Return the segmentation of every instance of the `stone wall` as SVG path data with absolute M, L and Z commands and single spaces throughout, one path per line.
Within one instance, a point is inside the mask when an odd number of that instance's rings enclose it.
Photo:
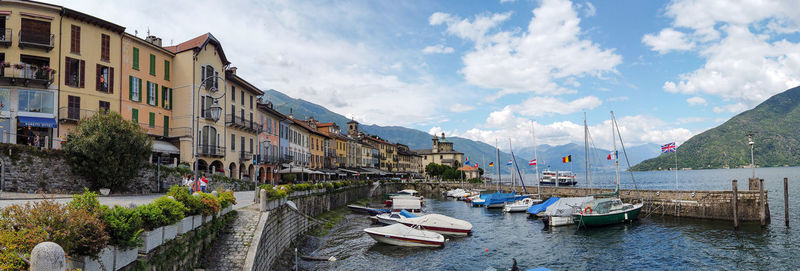
M 333 192 L 299 197 L 288 199 L 296 205 L 297 210 L 285 204 L 262 215 L 260 220 L 245 262 L 244 270 L 269 270 L 280 255 L 297 237 L 317 225 L 319 221 L 310 217 L 336 208 L 344 206 L 351 202 L 361 199 L 366 198 L 372 186 L 363 186 L 343 188 Z

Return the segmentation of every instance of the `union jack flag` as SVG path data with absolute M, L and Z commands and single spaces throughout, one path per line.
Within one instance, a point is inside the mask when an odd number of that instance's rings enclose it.
M 671 142 L 661 146 L 662 153 L 666 153 L 673 152 L 676 150 L 676 146 L 675 142 Z

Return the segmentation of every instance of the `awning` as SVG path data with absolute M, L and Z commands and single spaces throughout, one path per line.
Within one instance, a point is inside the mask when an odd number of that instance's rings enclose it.
M 337 170 L 348 173 L 356 174 L 360 173 L 359 172 L 351 170 L 345 169 L 341 169 L 341 168 Z
M 29 117 L 27 116 L 17 116 L 21 126 L 43 127 L 46 128 L 57 128 L 57 123 L 54 118 Z
M 179 154 L 180 152 L 178 148 L 171 144 L 170 143 L 158 140 L 154 140 L 153 143 L 153 152 L 171 154 Z

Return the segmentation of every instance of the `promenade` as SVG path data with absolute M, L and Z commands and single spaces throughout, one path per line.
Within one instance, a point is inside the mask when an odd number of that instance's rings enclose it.
M 132 204 L 139 206 L 152 202 L 156 199 L 165 195 L 165 194 L 128 195 L 118 196 L 113 195 L 109 196 L 97 196 L 101 205 L 112 206 L 117 205 L 126 207 Z M 0 201 L 0 208 L 6 207 L 16 204 L 22 204 L 44 200 L 39 194 L 11 193 L 3 192 Z M 253 203 L 254 191 L 241 191 L 233 193 L 238 203 L 234 207 L 234 209 L 239 209 L 247 206 Z M 53 201 L 64 204 L 72 200 L 72 195 L 57 194 L 55 195 L 47 195 L 48 198 L 52 197 Z M 5 198 L 15 198 L 6 200 Z

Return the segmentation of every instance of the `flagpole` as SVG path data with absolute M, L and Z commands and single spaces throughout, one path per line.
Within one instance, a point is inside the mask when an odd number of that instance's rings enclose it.
M 499 194 L 499 184 L 501 181 L 501 177 L 499 167 L 500 167 L 499 164 L 496 170 L 498 178 L 498 182 L 496 184 L 496 188 Z M 495 144 L 496 150 L 496 158 L 498 162 L 500 161 L 499 158 L 499 150 L 497 146 L 498 146 L 498 141 L 496 138 L 496 146 Z
M 678 178 L 678 166 L 677 147 L 677 140 L 675 140 L 675 155 L 674 153 L 675 161 L 675 175 L 676 193 L 676 200 L 678 200 Z
M 535 163 L 536 169 L 537 191 L 538 196 L 539 194 L 539 198 L 541 201 L 540 181 L 539 177 L 538 158 L 537 148 L 536 143 L 534 126 L 531 122 L 531 126 L 533 141 L 535 157 L 536 165 Z

